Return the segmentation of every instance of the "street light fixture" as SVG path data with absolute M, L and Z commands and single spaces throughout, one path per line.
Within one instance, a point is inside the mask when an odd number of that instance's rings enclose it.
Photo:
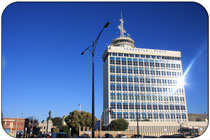
M 95 41 L 93 41 L 91 46 L 87 47 L 81 54 L 82 55 L 88 50 L 91 52 L 92 56 L 92 138 L 96 137 L 95 136 L 95 132 L 94 134 L 95 128 L 95 123 L 94 119 L 95 117 L 94 102 L 94 58 L 96 47 L 96 45 L 100 36 L 105 28 L 107 28 L 110 23 L 111 22 L 107 22 L 103 27 L 99 33 Z M 91 48 L 92 46 L 92 50 Z

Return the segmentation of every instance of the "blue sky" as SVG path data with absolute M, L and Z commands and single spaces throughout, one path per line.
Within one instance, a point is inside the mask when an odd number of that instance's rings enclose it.
M 119 24 L 120 13 L 122 10 L 124 22 L 124 27 L 134 41 L 137 48 L 145 48 L 169 50 L 181 51 L 182 55 L 183 72 L 186 73 L 185 80 L 186 84 L 185 88 L 188 108 L 188 113 L 201 113 L 208 112 L 208 18 L 205 9 L 201 6 L 195 3 L 93 3 L 34 3 L 13 3 L 6 8 L 2 16 L 2 108 L 4 117 L 20 117 L 22 112 L 24 117 L 33 116 L 37 118 L 41 121 L 47 118 L 49 110 L 52 110 L 52 117 L 67 115 L 74 110 L 79 110 L 78 104 L 82 104 L 82 110 L 91 112 L 91 107 L 92 79 L 91 55 L 87 53 L 81 57 L 80 53 L 95 39 L 103 25 L 109 20 L 111 24 L 105 29 L 98 42 L 95 58 L 95 113 L 97 118 L 101 117 L 103 105 L 103 66 L 102 55 L 107 46 L 114 39 L 120 35 L 117 27 Z

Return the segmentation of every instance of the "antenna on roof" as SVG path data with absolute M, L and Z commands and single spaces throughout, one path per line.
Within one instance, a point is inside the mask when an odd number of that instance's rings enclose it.
M 119 26 L 118 24 L 118 27 L 120 31 L 120 37 L 124 37 L 125 36 L 124 33 L 126 33 L 126 32 L 123 26 L 124 21 L 123 20 L 122 16 L 122 12 L 121 10 L 121 15 L 120 22 L 121 22 Z

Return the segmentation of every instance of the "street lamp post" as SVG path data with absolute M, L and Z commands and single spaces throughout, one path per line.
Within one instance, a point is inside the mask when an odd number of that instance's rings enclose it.
M 110 23 L 111 22 L 107 22 L 103 27 L 99 33 L 95 41 L 92 42 L 92 46 L 87 47 L 81 54 L 82 55 L 88 50 L 91 52 L 92 56 L 92 138 L 96 137 L 95 136 L 95 132 L 94 134 L 95 128 L 95 123 L 94 119 L 95 115 L 94 104 L 94 58 L 96 47 L 96 45 L 100 36 L 105 28 L 107 28 Z M 92 47 L 92 51 L 91 48 L 91 47 Z

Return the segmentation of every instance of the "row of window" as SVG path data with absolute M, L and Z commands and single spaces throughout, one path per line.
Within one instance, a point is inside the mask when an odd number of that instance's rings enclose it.
M 134 91 L 149 92 L 156 92 L 171 93 L 182 93 L 180 94 L 184 93 L 184 92 L 183 88 L 168 88 L 154 87 L 150 87 L 149 85 L 145 87 L 144 85 L 139 86 L 138 84 L 125 84 L 127 83 L 123 84 L 117 83 L 118 84 L 111 83 L 110 86 L 110 90 L 113 91 Z
M 182 80 L 178 79 L 161 79 L 150 77 L 152 78 L 146 77 L 130 76 L 124 75 L 120 76 L 122 75 L 110 75 L 110 81 L 113 82 L 131 82 L 140 83 L 138 82 L 142 83 L 146 83 L 150 84 L 148 83 L 156 84 L 156 83 L 160 85 L 175 85 L 179 84 L 179 85 L 182 83 L 177 83 Z
M 186 119 L 186 114 L 182 113 L 184 114 L 176 113 L 178 114 L 170 113 L 172 114 L 156 113 L 135 113 L 135 119 L 138 119 L 136 118 L 144 120 L 145 119 L 170 119 L 174 120 L 177 119 Z M 117 116 L 117 118 L 130 119 L 134 119 L 134 113 L 130 113 L 124 112 L 125 113 L 119 112 L 115 113 L 114 111 L 111 115 L 112 120 L 113 119 L 116 119 Z
M 141 59 L 123 58 L 122 59 L 119 57 L 110 57 L 110 64 L 123 65 L 128 65 L 132 66 L 130 65 L 139 66 L 137 65 L 142 66 L 149 67 L 147 66 L 154 67 L 158 67 L 170 69 L 169 68 L 175 69 L 179 69 L 181 68 L 181 64 L 174 63 L 158 62 L 159 61 L 154 62 L 154 60 L 150 60 L 146 59 L 145 60 Z
M 151 101 L 167 101 L 174 102 L 172 101 L 180 102 L 178 101 L 184 102 L 185 99 L 182 95 L 181 97 L 177 96 L 169 96 L 153 95 L 149 94 L 145 96 L 145 94 L 137 95 L 139 94 L 133 95 L 135 94 L 125 94 L 127 93 L 123 94 L 117 93 L 118 94 L 114 93 L 111 93 L 110 95 L 110 99 L 113 100 L 134 100 L 134 96 L 135 98 L 135 100 L 139 100 L 146 101 L 144 100 Z
M 180 57 L 176 57 L 162 56 L 148 55 L 144 55 L 134 54 L 130 54 L 116 53 L 109 53 L 111 57 L 112 56 L 120 56 L 129 57 L 144 58 L 160 59 L 167 60 L 180 60 Z
M 125 67 L 115 66 L 117 67 L 113 66 L 110 66 L 110 73 L 117 73 L 132 74 L 151 75 L 156 76 L 154 75 L 161 76 L 166 76 L 181 77 L 182 75 L 182 74 L 179 70 L 179 72 L 172 71 L 174 72 L 170 71 L 166 71 L 154 70 L 154 69 L 152 70 L 135 67 L 134 68 L 130 67 Z
M 144 104 L 146 103 L 138 104 L 140 103 L 135 104 L 135 109 L 134 107 L 134 103 L 123 103 L 117 102 L 119 103 L 111 102 L 111 108 L 114 109 L 134 109 L 149 110 L 185 110 L 185 106 L 183 105 L 176 105 L 170 104 L 171 105 L 166 105 L 158 104 L 160 105 L 154 104 Z

